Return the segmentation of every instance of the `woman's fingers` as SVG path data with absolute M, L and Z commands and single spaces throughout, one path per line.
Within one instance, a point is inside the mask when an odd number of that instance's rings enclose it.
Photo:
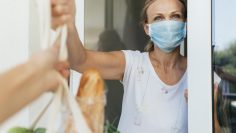
M 51 9 L 52 15 L 51 13 L 52 17 L 52 28 L 55 29 L 57 27 L 67 23 L 68 22 L 71 15 L 70 10 L 69 4 L 68 0 L 51 0 L 52 2 L 52 6 L 51 4 L 52 10 Z
M 52 28 L 55 29 L 60 26 L 68 22 L 70 19 L 71 18 L 70 15 L 62 15 L 64 16 L 54 17 L 52 19 Z
M 60 5 L 56 5 L 52 7 L 52 16 L 60 16 L 65 14 L 69 14 L 69 8 L 67 4 L 58 4 Z
M 67 0 L 51 0 L 52 7 L 53 6 L 55 6 L 59 4 L 65 4 L 69 1 Z
M 52 14 L 51 13 L 52 17 L 52 28 L 55 29 L 60 26 L 64 24 L 71 25 L 73 25 L 75 20 L 75 4 L 74 0 L 51 0 L 52 4 L 51 6 L 52 8 L 52 12 L 51 10 Z

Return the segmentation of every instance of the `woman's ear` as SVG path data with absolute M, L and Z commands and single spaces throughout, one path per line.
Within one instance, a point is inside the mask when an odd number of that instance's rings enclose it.
M 147 36 L 148 35 L 149 37 L 149 25 L 145 23 L 144 25 L 143 23 L 144 30 Z

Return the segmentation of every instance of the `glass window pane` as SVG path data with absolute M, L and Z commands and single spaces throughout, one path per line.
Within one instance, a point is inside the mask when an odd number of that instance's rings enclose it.
M 217 111 L 217 118 L 219 122 L 220 126 L 222 132 L 232 133 L 236 132 L 236 25 L 235 27 L 236 21 L 235 13 L 236 11 L 236 7 L 235 9 L 236 1 L 234 0 L 214 0 L 213 21 L 214 25 L 213 30 L 214 36 L 213 40 L 214 46 L 214 63 L 216 73 L 214 77 L 216 81 L 220 82 L 219 85 L 219 90 L 217 108 L 216 113 Z

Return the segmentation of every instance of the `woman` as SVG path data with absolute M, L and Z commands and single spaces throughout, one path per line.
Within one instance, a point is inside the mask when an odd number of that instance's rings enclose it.
M 82 45 L 75 27 L 75 9 L 73 0 L 68 0 L 68 6 L 62 3 L 60 7 L 54 7 L 52 11 L 56 20 L 57 15 L 63 12 L 72 17 L 68 21 L 68 25 L 69 29 L 68 38 L 69 60 L 71 68 L 79 72 L 83 72 L 86 68 L 94 68 L 100 71 L 101 74 L 104 79 L 121 80 L 124 86 L 124 93 L 122 109 L 122 113 L 118 129 L 123 133 L 142 133 L 146 132 L 151 133 L 174 133 L 176 132 L 183 133 L 187 132 L 187 104 L 184 96 L 184 92 L 187 87 L 187 77 L 186 73 L 187 67 L 187 59 L 180 54 L 180 44 L 184 40 L 186 32 L 185 28 L 186 12 L 186 8 L 184 2 L 181 0 L 147 0 L 144 9 L 142 19 L 144 30 L 151 39 L 151 42 L 148 46 L 148 52 L 142 53 L 138 51 L 129 51 L 99 52 L 86 50 Z

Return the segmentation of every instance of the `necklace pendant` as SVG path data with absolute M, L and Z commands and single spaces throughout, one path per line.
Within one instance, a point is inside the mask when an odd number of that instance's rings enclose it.
M 168 94 L 168 91 L 166 89 L 164 93 L 167 94 Z
M 164 94 L 168 94 L 168 90 L 167 90 L 164 88 L 161 89 Z

